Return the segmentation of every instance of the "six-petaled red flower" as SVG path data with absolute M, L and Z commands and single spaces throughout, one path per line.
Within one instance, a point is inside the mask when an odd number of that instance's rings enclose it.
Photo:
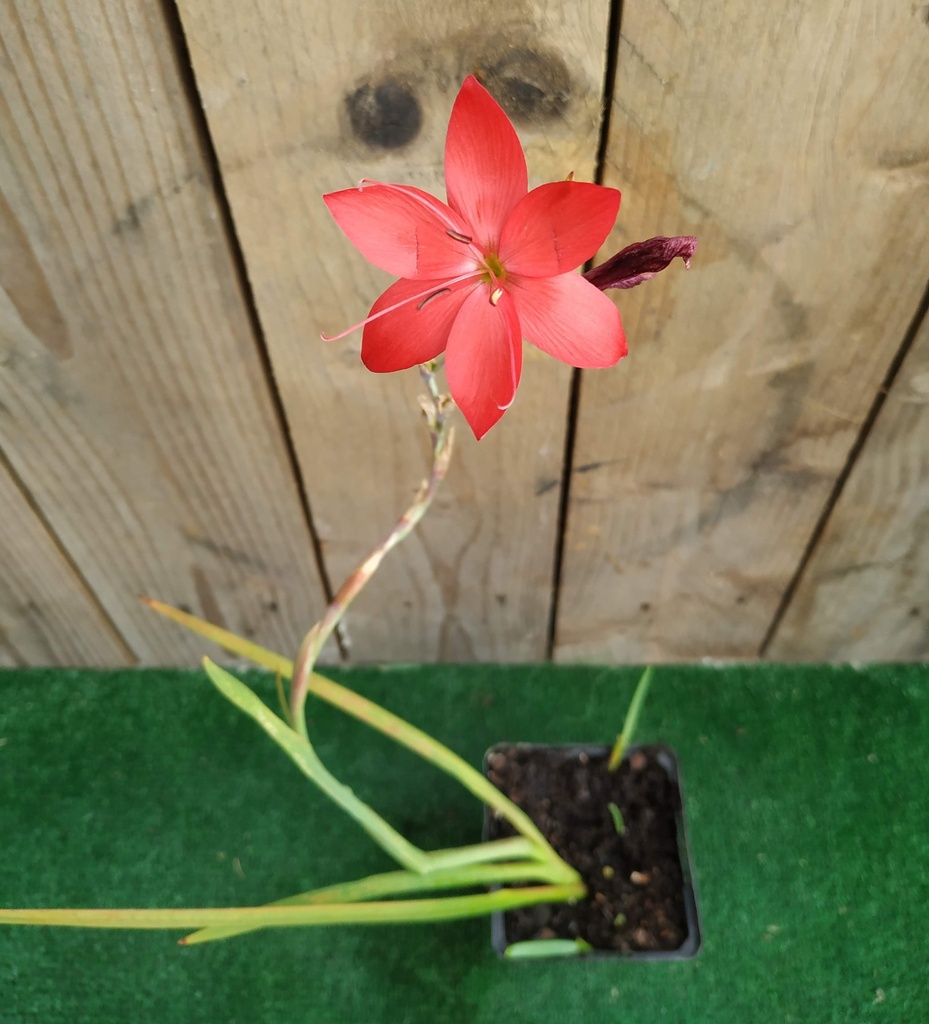
M 413 186 L 364 182 L 360 187 L 325 195 L 326 205 L 347 237 L 371 263 L 401 278 L 378 298 L 363 325 L 362 361 L 373 372 L 391 372 L 433 360 L 444 351 L 448 388 L 478 439 L 489 430 L 513 401 L 521 372 L 523 339 L 572 367 L 610 367 L 627 353 L 618 310 L 600 289 L 572 271 L 595 254 L 615 223 L 621 196 L 615 189 L 569 180 L 546 184 L 529 191 L 525 158 L 517 134 L 502 109 L 473 76 L 463 84 L 452 111 L 445 148 L 446 203 Z

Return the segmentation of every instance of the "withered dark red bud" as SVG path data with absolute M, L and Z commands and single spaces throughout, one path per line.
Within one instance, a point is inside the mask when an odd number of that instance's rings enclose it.
M 583 274 L 584 278 L 600 290 L 613 288 L 626 289 L 631 288 L 653 277 L 668 266 L 675 257 L 682 257 L 687 268 L 698 244 L 695 236 L 681 236 L 673 237 L 657 236 L 647 240 L 631 244 L 617 253 L 602 264 Z

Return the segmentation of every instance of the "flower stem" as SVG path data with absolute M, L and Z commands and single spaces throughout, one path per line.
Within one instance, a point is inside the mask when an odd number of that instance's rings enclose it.
M 38 923 L 112 927 L 187 927 L 192 916 L 201 915 L 193 927 L 200 928 L 184 942 L 204 942 L 266 927 L 312 924 L 448 920 L 520 906 L 581 898 L 587 891 L 578 873 L 560 858 L 528 816 L 463 759 L 425 733 L 363 697 L 314 672 L 316 660 L 348 608 L 390 550 L 409 534 L 430 506 L 449 466 L 454 435 L 448 421 L 452 400 L 438 392 L 434 362 L 419 368 L 429 394 L 421 402 L 427 420 L 433 452 L 432 468 L 413 501 L 389 534 L 347 578 L 319 622 L 306 634 L 294 663 L 183 611 L 146 599 L 153 609 L 214 642 L 275 672 L 279 694 L 281 676 L 292 679 L 284 720 L 270 710 L 246 685 L 208 659 L 203 659 L 207 674 L 223 695 L 258 723 L 312 780 L 406 870 L 299 894 L 263 908 L 234 908 L 230 911 L 7 911 L 7 923 Z M 520 836 L 476 846 L 426 852 L 413 845 L 327 770 L 315 752 L 306 730 L 305 703 L 309 692 L 361 720 L 443 770 L 514 826 Z M 359 904 L 379 896 L 523 883 L 517 888 L 473 895 Z
M 429 429 L 433 452 L 432 466 L 429 476 L 423 481 L 413 502 L 400 518 L 385 539 L 359 564 L 342 585 L 319 622 L 311 628 L 303 640 L 296 659 L 290 692 L 291 721 L 302 736 L 307 737 L 304 709 L 311 675 L 319 655 L 332 633 L 337 627 L 349 606 L 378 568 L 386 554 L 409 534 L 428 510 L 448 469 L 453 447 L 454 431 L 448 422 L 452 406 L 450 397 L 440 394 L 435 378 L 436 363 L 431 363 L 420 366 L 420 372 L 429 393 L 422 405 Z

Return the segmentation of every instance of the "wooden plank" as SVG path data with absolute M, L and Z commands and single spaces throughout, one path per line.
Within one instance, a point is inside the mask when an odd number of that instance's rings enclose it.
M 283 650 L 292 650 L 323 602 L 303 513 L 191 114 L 161 4 L 98 2 L 74 4 L 7 3 L 0 9 L 0 196 L 0 446 L 79 571 L 134 653 L 144 662 L 192 663 L 204 646 L 155 616 L 135 600 L 140 591 L 186 606 Z
M 929 320 L 925 320 L 840 495 L 767 653 L 775 660 L 854 661 L 929 661 Z
M 584 376 L 556 656 L 628 661 L 754 656 L 922 293 L 929 257 L 929 38 L 921 6 L 834 1 L 770 5 L 709 0 L 696 4 L 626 0 L 606 180 L 624 191 L 619 227 L 606 251 L 651 234 L 695 234 L 701 242 L 690 274 L 675 270 L 619 298 L 632 353 L 619 371 Z
M 336 228 L 320 199 L 323 192 L 348 187 L 362 178 L 413 183 L 443 196 L 441 164 L 446 124 L 459 83 L 477 70 L 517 118 L 534 182 L 562 178 L 571 170 L 588 181 L 594 172 L 608 9 L 606 0 L 454 4 L 433 0 L 388 5 L 372 0 L 288 5 L 181 0 L 179 7 L 195 71 L 273 362 L 332 578 L 340 581 L 382 536 L 409 501 L 426 468 L 425 437 L 417 412 L 418 374 L 374 377 L 359 363 L 360 335 L 326 345 L 316 337 L 360 321 L 390 278 L 366 265 Z M 413 538 L 393 554 L 348 616 L 354 656 L 359 660 L 537 660 L 545 654 L 569 370 L 527 349 L 523 380 L 515 406 L 479 445 L 460 425 L 455 460 L 436 506 Z
M 113 666 L 131 664 L 134 659 L 35 512 L 4 464 L 0 461 L 0 563 L 3 567 L 0 577 L 0 665 Z

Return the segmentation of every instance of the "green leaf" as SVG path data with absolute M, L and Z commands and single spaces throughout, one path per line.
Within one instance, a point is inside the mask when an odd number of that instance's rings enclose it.
M 293 662 L 256 644 L 195 616 L 160 601 L 143 596 L 139 598 L 152 610 L 228 651 L 289 679 L 293 670 Z
M 608 809 L 611 816 L 615 831 L 620 835 L 625 834 L 626 826 L 621 812 L 618 806 L 612 802 L 608 802 Z
M 645 670 L 638 683 L 627 712 L 622 731 L 617 737 L 608 762 L 608 771 L 615 771 L 619 765 L 626 747 L 630 744 L 637 725 L 639 715 L 650 685 L 654 672 L 653 666 L 648 666 Z

